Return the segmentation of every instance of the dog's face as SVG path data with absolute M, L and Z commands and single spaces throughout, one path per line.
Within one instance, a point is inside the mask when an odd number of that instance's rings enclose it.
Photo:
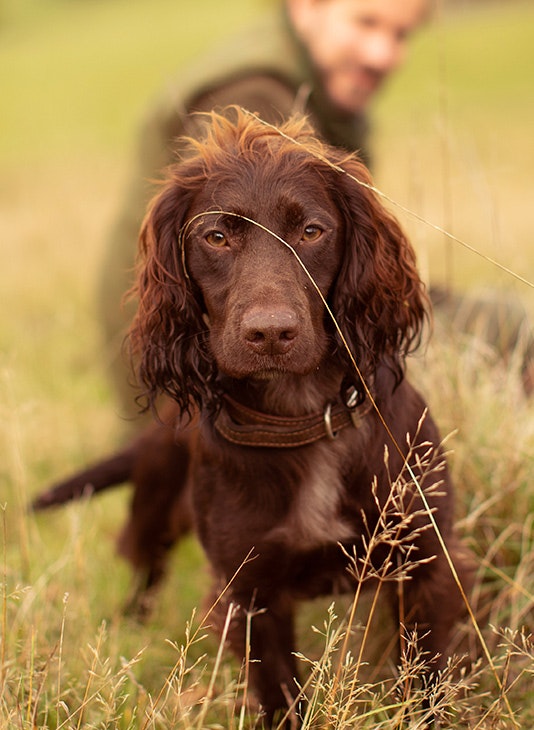
M 219 373 L 236 378 L 270 379 L 284 374 L 307 375 L 326 362 L 353 378 L 355 361 L 363 378 L 371 377 L 382 363 L 391 369 L 398 381 L 402 376 L 404 355 L 417 340 L 425 314 L 425 300 L 410 243 L 374 193 L 368 173 L 356 157 L 322 144 L 302 121 L 290 121 L 278 131 L 239 111 L 234 122 L 214 114 L 208 135 L 201 143 L 191 142 L 190 156 L 170 168 L 165 185 L 150 207 L 141 232 L 142 264 L 138 283 L 139 308 L 130 337 L 139 362 L 139 376 L 152 403 L 162 391 L 173 397 L 184 411 L 194 402 L 201 406 L 216 405 Z M 340 329 L 334 327 L 319 293 L 323 294 Z
M 290 157 L 281 165 L 268 159 L 251 160 L 245 169 L 237 159 L 235 173 L 221 183 L 215 175 L 195 198 L 189 212 L 191 223 L 184 241 L 186 267 L 189 275 L 201 293 L 210 330 L 210 346 L 219 370 L 232 377 L 272 378 L 282 373 L 306 374 L 317 368 L 330 348 L 325 308 L 310 276 L 326 299 L 340 267 L 342 255 L 342 224 L 336 208 L 325 189 L 324 181 L 310 165 L 305 186 L 299 185 L 292 174 L 293 166 Z

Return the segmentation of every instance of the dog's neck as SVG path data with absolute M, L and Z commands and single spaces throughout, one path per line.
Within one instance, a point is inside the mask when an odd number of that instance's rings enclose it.
M 222 393 L 221 407 L 213 423 L 213 428 L 227 441 L 241 446 L 254 447 L 292 448 L 309 445 L 324 439 L 335 440 L 339 432 L 349 427 L 359 429 L 372 404 L 353 386 L 347 390 L 340 375 L 335 373 L 334 365 L 326 373 L 318 371 L 308 376 L 286 375 L 261 381 L 221 379 Z
M 267 413 L 289 417 L 305 415 L 323 410 L 327 403 L 335 400 L 339 397 L 343 379 L 343 373 L 334 365 L 325 365 L 312 373 L 304 376 L 287 373 L 280 374 L 268 379 L 235 379 L 222 376 L 219 383 L 225 393 L 238 402 L 248 407 Z

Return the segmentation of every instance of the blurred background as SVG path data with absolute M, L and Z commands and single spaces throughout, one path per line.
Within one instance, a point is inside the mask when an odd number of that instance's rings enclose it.
M 76 615 L 110 616 L 124 598 L 129 573 L 108 558 L 126 506 L 124 499 L 108 494 L 92 508 L 93 519 L 81 529 L 79 512 L 28 521 L 25 510 L 29 497 L 55 478 L 115 447 L 124 431 L 107 377 L 96 313 L 96 286 L 106 238 L 132 170 L 136 136 L 147 105 L 187 60 L 234 29 L 244 26 L 273 0 L 55 0 L 0 0 L 0 452 L 0 501 L 7 501 L 7 582 L 39 585 L 48 602 L 13 609 L 13 624 L 26 636 L 30 625 L 60 625 L 63 591 L 78 591 Z M 375 183 L 388 197 L 530 281 L 534 282 L 534 5 L 533 0 L 441 0 L 431 22 L 414 39 L 406 66 L 391 80 L 372 108 Z M 530 424 L 530 443 L 511 430 L 494 433 L 508 407 L 505 402 L 481 412 L 484 393 L 495 397 L 495 389 L 481 387 L 482 400 L 469 403 L 472 381 L 462 382 L 460 373 L 437 407 L 437 420 L 470 435 L 459 445 L 456 468 L 472 485 L 469 499 L 484 505 L 513 481 L 495 451 L 511 433 L 506 454 L 517 458 L 518 484 L 526 485 L 525 464 L 531 462 L 532 418 L 524 411 L 522 423 Z M 534 314 L 532 288 L 393 205 L 416 247 L 424 278 L 434 284 L 444 283 L 464 292 L 491 287 L 514 291 Z M 527 489 L 515 517 L 502 513 L 504 526 L 522 522 L 533 501 Z M 185 618 L 201 593 L 194 568 Z M 169 592 L 161 598 L 176 622 L 176 606 Z M 477 450 L 476 467 L 486 461 L 484 474 L 475 473 L 470 455 Z M 488 545 L 503 526 L 485 527 Z M 202 562 L 195 547 L 188 547 L 191 566 Z M 460 512 L 480 515 L 466 497 Z M 466 405 L 445 416 L 462 395 Z M 123 642 L 147 641 L 146 635 L 132 635 Z M 90 545 L 90 560 L 82 559 L 83 545 Z M 476 498 L 479 483 L 491 493 Z M 73 647 L 80 640 L 73 626 Z

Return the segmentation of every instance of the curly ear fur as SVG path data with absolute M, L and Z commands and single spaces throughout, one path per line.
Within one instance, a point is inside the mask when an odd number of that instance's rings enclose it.
M 336 172 L 332 185 L 332 194 L 344 219 L 346 244 L 345 255 L 333 295 L 333 305 L 339 324 L 363 377 L 369 377 L 380 362 L 384 362 L 394 373 L 397 385 L 404 376 L 404 357 L 419 345 L 423 325 L 428 316 L 429 302 L 417 270 L 414 251 L 396 220 L 387 212 L 375 192 L 365 186 L 373 184 L 368 171 L 356 157 L 352 156 L 339 162 L 349 175 Z M 341 356 L 350 368 L 350 359 L 341 345 Z
M 203 316 L 201 295 L 191 291 L 194 286 L 184 272 L 180 252 L 180 231 L 185 222 L 196 187 L 194 170 L 190 166 L 186 168 L 189 175 L 180 176 L 182 168 L 173 168 L 172 175 L 163 189 L 153 201 L 141 228 L 139 248 L 141 260 L 136 292 L 139 300 L 137 313 L 130 331 L 130 340 L 138 378 L 145 388 L 148 405 L 153 407 L 159 394 L 166 393 L 178 403 L 182 413 L 190 413 L 193 403 L 202 403 L 206 395 L 212 391 L 210 384 L 215 374 L 207 345 L 207 328 Z

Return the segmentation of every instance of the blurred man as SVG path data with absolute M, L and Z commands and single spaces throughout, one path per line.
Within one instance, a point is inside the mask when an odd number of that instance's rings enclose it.
M 373 96 L 390 73 L 399 67 L 405 58 L 408 38 L 424 17 L 427 3 L 423 0 L 360 0 L 339 0 L 335 2 L 322 0 L 289 0 L 288 7 L 290 20 L 297 36 L 306 49 L 316 74 L 317 86 L 323 90 L 325 104 L 341 114 L 356 115 L 363 114 Z
M 138 163 L 123 209 L 113 233 L 104 266 L 100 294 L 101 314 L 115 382 L 121 396 L 123 411 L 131 414 L 135 411 L 134 392 L 129 382 L 121 348 L 134 309 L 120 305 L 122 298 L 133 282 L 133 266 L 139 229 L 152 189 L 150 184 L 176 156 L 176 137 L 197 134 L 201 123 L 192 113 L 237 104 L 256 113 L 267 122 L 276 123 L 298 111 L 309 115 L 319 135 L 331 144 L 360 152 L 365 161 L 369 162 L 367 106 L 384 81 L 404 61 L 408 37 L 422 23 L 429 0 L 287 0 L 273 17 L 263 18 L 256 28 L 250 29 L 238 38 L 230 39 L 182 72 L 178 80 L 153 109 L 141 133 Z

